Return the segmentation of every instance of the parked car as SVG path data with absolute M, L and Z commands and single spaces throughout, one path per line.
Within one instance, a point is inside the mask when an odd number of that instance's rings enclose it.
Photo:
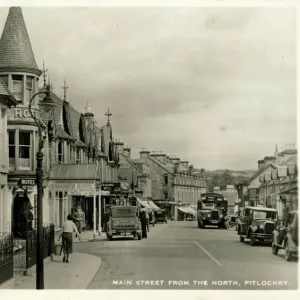
M 140 241 L 142 234 L 140 221 L 138 217 L 138 210 L 136 206 L 111 206 L 109 216 L 109 221 L 107 222 L 106 231 L 107 239 L 112 240 L 114 236 L 119 236 L 123 235 L 124 236 L 131 235 L 135 238 L 136 236 Z
M 279 249 L 285 249 L 285 259 L 288 261 L 292 260 L 293 257 L 298 257 L 298 211 L 292 211 L 287 214 L 286 226 L 279 226 L 274 230 L 273 234 L 272 253 L 277 256 Z
M 272 208 L 260 207 L 253 207 L 247 206 L 249 207 L 245 207 L 244 213 L 239 222 L 238 227 L 238 235 L 240 236 L 240 240 L 242 243 L 246 239 L 250 239 L 250 245 L 253 246 L 257 243 L 266 243 L 271 245 L 273 240 L 273 232 L 275 228 L 275 224 L 277 220 L 277 210 Z
M 165 209 L 157 209 L 153 212 L 155 212 L 155 223 L 160 223 L 158 222 L 167 223 L 167 217 Z

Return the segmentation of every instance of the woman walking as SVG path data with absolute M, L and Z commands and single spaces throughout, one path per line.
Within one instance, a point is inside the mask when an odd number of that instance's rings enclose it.
M 62 228 L 58 239 L 59 241 L 61 237 L 62 239 L 62 247 L 61 251 L 65 252 L 64 253 L 63 262 L 65 262 L 69 263 L 69 256 L 72 252 L 73 246 L 73 231 L 75 231 L 80 241 L 81 241 L 80 235 L 75 224 L 74 225 L 73 219 L 71 214 L 69 214 L 66 221 L 62 224 Z

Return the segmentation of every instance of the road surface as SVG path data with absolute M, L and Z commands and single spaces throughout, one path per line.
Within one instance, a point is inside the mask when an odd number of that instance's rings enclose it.
M 257 246 L 251 247 L 248 242 L 241 243 L 234 228 L 228 230 L 211 228 L 199 229 L 195 221 L 186 221 L 184 222 L 170 222 L 166 224 L 158 224 L 150 228 L 148 239 L 138 240 L 132 240 L 128 238 L 116 238 L 112 241 L 99 241 L 77 244 L 75 246 L 75 251 L 88 253 L 100 256 L 103 262 L 101 267 L 88 288 L 92 289 L 208 289 L 271 290 L 269 289 L 292 290 L 297 289 L 298 261 L 285 262 L 282 250 L 277 257 L 273 255 L 269 246 Z

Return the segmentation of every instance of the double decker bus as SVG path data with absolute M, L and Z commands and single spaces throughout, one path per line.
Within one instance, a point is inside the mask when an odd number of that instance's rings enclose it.
M 226 198 L 221 194 L 212 192 L 213 193 L 205 193 L 201 195 L 201 199 L 197 201 L 197 219 L 199 228 L 205 228 L 205 226 L 216 226 L 219 228 L 229 228 L 228 219 L 228 202 Z

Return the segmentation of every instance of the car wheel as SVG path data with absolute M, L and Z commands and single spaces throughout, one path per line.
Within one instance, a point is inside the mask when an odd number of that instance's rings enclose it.
M 292 252 L 290 251 L 289 250 L 287 243 L 285 246 L 285 257 L 286 261 L 291 261 L 292 259 Z
M 244 238 L 241 234 L 240 237 L 240 242 L 244 242 Z
M 277 255 L 278 254 L 278 250 L 279 250 L 278 246 L 276 246 L 276 245 L 273 241 L 272 246 L 272 253 L 273 255 Z
M 255 238 L 251 235 L 250 236 L 250 245 L 253 246 L 254 246 L 256 242 Z

